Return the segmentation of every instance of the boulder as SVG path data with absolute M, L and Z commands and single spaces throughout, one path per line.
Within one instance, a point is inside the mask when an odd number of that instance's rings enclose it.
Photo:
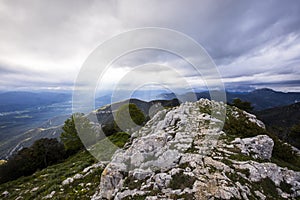
M 251 156 L 255 159 L 270 160 L 272 156 L 272 154 L 274 143 L 272 139 L 268 136 L 266 135 L 260 135 L 253 137 L 249 138 L 245 138 L 241 139 L 242 138 L 237 138 L 231 142 L 231 143 L 241 150 L 241 153 Z

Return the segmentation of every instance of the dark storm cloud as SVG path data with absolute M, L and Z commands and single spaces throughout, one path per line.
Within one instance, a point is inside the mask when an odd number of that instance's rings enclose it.
M 249 87 L 259 87 L 263 84 L 270 87 L 281 83 L 287 87 L 292 85 L 287 82 L 296 81 L 290 89 L 297 87 L 297 76 L 299 77 L 300 27 L 300 2 L 295 0 L 289 1 L 279 1 L 268 0 L 264 1 L 208 0 L 194 0 L 182 1 L 178 0 L 166 1 L 96 1 L 92 0 L 84 1 L 39 1 L 33 0 L 24 2 L 16 0 L 14 1 L 1 1 L 0 6 L 0 21 L 2 30 L 0 32 L 0 75 L 2 87 L 14 89 L 18 84 L 23 87 L 26 74 L 31 74 L 30 78 L 32 82 L 28 82 L 28 87 L 39 87 L 40 81 L 46 84 L 70 87 L 70 83 L 74 81 L 81 65 L 92 50 L 102 42 L 114 35 L 133 28 L 149 27 L 149 26 L 169 28 L 182 32 L 193 38 L 203 46 L 215 62 L 227 87 L 231 85 L 250 85 Z M 161 52 L 157 53 L 150 52 L 146 53 L 137 53 L 117 62 L 114 67 L 119 68 L 124 67 L 128 68 L 145 63 L 154 62 L 180 68 L 182 74 L 195 80 L 195 73 L 185 62 L 179 61 L 178 57 Z

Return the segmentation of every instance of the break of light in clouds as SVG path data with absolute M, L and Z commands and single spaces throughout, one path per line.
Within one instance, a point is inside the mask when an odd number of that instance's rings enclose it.
M 135 28 L 154 26 L 174 29 L 192 37 L 206 49 L 217 65 L 226 87 L 233 90 L 267 87 L 287 91 L 299 91 L 300 63 L 300 2 L 295 0 L 286 2 L 282 1 L 233 1 L 227 0 L 219 1 L 215 0 L 199 1 L 99 1 L 93 0 L 71 1 L 47 1 L 33 0 L 29 1 L 14 0 L 0 2 L 0 90 L 44 90 L 49 89 L 68 90 L 72 89 L 74 81 L 81 66 L 89 54 L 100 44 L 114 35 Z M 122 77 L 129 68 L 141 64 L 150 63 L 154 61 L 165 65 L 177 67 L 187 65 L 176 57 L 152 52 L 129 57 L 115 65 L 106 79 L 108 87 L 115 81 Z M 196 84 L 196 79 L 192 72 L 185 67 L 182 73 L 188 77 L 189 81 Z

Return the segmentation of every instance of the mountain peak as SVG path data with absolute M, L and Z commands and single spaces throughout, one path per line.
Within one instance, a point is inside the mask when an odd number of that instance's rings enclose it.
M 266 93 L 266 92 L 270 93 L 274 93 L 277 92 L 269 88 L 260 88 L 262 89 L 257 89 L 251 92 L 254 93 Z
M 125 149 L 120 150 L 115 153 L 111 161 L 103 171 L 99 189 L 94 195 L 92 199 L 173 199 L 208 199 L 213 197 L 219 199 L 247 199 L 251 197 L 257 199 L 265 199 L 286 197 L 292 199 L 300 195 L 296 192 L 299 184 L 300 173 L 279 166 L 271 161 L 274 142 L 268 135 L 254 133 L 254 129 L 247 130 L 249 125 L 253 126 L 260 133 L 264 133 L 264 125 L 255 116 L 233 107 L 226 108 L 226 104 L 216 102 L 205 99 L 201 99 L 195 103 L 186 102 L 175 108 L 160 111 L 141 129 L 133 134 L 131 142 L 127 144 Z M 219 120 L 220 116 L 211 116 L 210 107 L 221 109 L 227 109 L 227 127 L 222 131 L 223 122 Z M 244 132 L 239 134 L 248 136 L 244 138 L 236 137 L 232 140 L 232 124 L 244 126 L 238 129 Z M 282 189 L 281 185 L 289 185 L 290 191 Z M 251 137 L 246 134 L 253 134 Z

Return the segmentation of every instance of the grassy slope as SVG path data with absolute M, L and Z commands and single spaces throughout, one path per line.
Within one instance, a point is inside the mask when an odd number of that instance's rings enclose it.
M 81 173 L 83 169 L 97 162 L 97 161 L 88 151 L 80 151 L 63 162 L 49 167 L 37 172 L 30 176 L 26 177 L 22 177 L 16 180 L 0 185 L 0 196 L 4 191 L 8 191 L 10 194 L 7 199 L 15 199 L 20 196 L 26 199 L 41 199 L 55 190 L 55 194 L 52 199 L 90 199 L 100 182 L 101 174 L 103 169 L 97 169 L 83 179 L 76 180 L 72 183 L 62 187 L 62 182 L 67 178 L 71 177 L 78 173 Z M 101 141 L 94 146 L 101 148 L 101 150 L 97 150 L 105 156 L 107 153 L 107 148 L 104 144 L 108 143 L 108 138 L 113 143 L 119 147 L 123 147 L 130 137 L 127 133 L 119 132 Z M 32 191 L 35 188 L 39 189 Z M 111 150 L 115 151 L 117 148 Z
M 81 172 L 85 168 L 96 162 L 96 160 L 86 151 L 82 151 L 68 158 L 65 162 L 51 166 L 35 173 L 31 176 L 26 177 L 22 177 L 16 180 L 9 182 L 0 185 L 0 194 L 7 190 L 10 194 L 7 199 L 14 199 L 21 195 L 25 199 L 41 199 L 55 190 L 55 196 L 51 199 L 89 199 L 89 196 L 92 195 L 94 190 L 98 185 L 100 181 L 101 171 L 102 169 L 95 170 L 95 171 L 84 179 L 76 181 L 71 184 L 66 186 L 62 186 L 62 181 L 69 177 Z M 87 187 L 83 186 L 79 186 L 79 182 L 86 183 L 91 183 L 91 186 Z M 31 190 L 37 188 L 35 192 Z

